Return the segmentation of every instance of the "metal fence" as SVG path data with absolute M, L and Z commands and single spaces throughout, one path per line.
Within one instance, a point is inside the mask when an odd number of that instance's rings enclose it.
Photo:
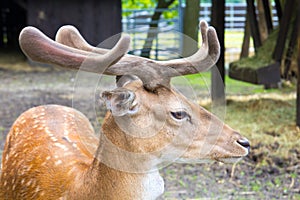
M 177 58 L 179 55 L 180 45 L 180 27 L 179 16 L 171 19 L 165 19 L 162 17 L 157 21 L 152 21 L 151 18 L 155 11 L 155 9 L 146 9 L 144 10 L 123 10 L 123 20 L 122 18 L 123 31 L 129 33 L 132 39 L 131 47 L 132 51 L 130 53 L 137 55 L 140 55 L 144 44 L 147 39 L 147 34 L 150 32 L 156 35 L 153 41 L 152 49 L 151 54 L 151 58 L 161 60 L 173 58 Z M 159 27 L 154 29 L 149 29 L 150 23 L 156 23 Z M 157 11 L 170 11 L 172 10 L 166 9 L 161 9 Z M 175 10 L 179 10 L 177 7 Z
M 225 29 L 229 30 L 233 30 L 242 31 L 245 25 L 245 21 L 247 12 L 247 5 L 244 3 L 226 3 L 225 6 Z M 209 22 L 210 22 L 211 7 L 211 3 L 202 3 L 200 6 L 200 14 L 199 12 L 200 19 L 204 19 Z M 275 7 L 275 5 L 273 2 L 272 7 L 273 25 L 276 26 L 278 25 L 278 19 Z
M 133 49 L 131 53 L 136 55 L 140 55 L 144 44 L 147 38 L 150 23 L 158 23 L 158 29 L 149 31 L 156 31 L 158 33 L 153 42 L 151 54 L 150 58 L 161 60 L 170 59 L 180 57 L 182 44 L 182 26 L 184 5 L 180 5 L 172 10 L 178 10 L 178 16 L 171 19 L 166 19 L 162 17 L 157 21 L 151 22 L 151 17 L 154 13 L 154 9 L 132 10 L 123 10 L 123 20 L 122 18 L 123 31 L 129 33 L 132 39 L 131 49 Z M 225 31 L 243 31 L 245 25 L 246 13 L 246 3 L 225 3 Z M 210 24 L 211 4 L 209 3 L 201 3 L 199 17 L 200 20 L 205 20 Z M 273 25 L 278 26 L 278 20 L 274 6 L 273 7 L 272 11 L 273 17 Z M 226 49 L 235 53 L 240 53 L 236 51 L 238 50 Z M 160 11 L 170 11 L 170 9 L 163 9 Z

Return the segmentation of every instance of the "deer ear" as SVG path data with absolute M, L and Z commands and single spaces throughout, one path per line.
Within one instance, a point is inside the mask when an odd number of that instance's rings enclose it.
M 117 88 L 111 91 L 105 91 L 101 93 L 101 97 L 104 101 L 106 105 L 107 109 L 111 111 L 114 116 L 123 116 L 127 114 L 133 114 L 137 113 L 138 109 L 137 103 L 135 100 L 135 96 L 134 92 L 125 88 Z
M 139 79 L 137 76 L 133 75 L 123 75 L 121 76 L 116 76 L 116 81 L 117 87 L 123 87 L 129 83 L 136 80 L 140 80 Z

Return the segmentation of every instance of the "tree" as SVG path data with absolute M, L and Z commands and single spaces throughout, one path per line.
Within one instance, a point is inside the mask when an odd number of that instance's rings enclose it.
M 149 28 L 146 39 L 141 52 L 141 56 L 144 57 L 149 58 L 153 42 L 153 40 L 157 37 L 158 31 L 157 32 L 158 25 L 158 21 L 160 18 L 163 12 L 162 9 L 168 8 L 175 0 L 158 0 L 158 2 L 156 6 L 155 11 L 151 18 L 151 22 L 150 23 Z
M 183 49 L 182 53 L 184 57 L 188 56 L 192 54 L 197 50 L 198 46 L 197 47 L 198 37 L 198 30 L 199 18 L 200 4 L 200 0 L 186 0 L 186 6 L 184 11 L 183 26 L 183 34 L 189 37 L 183 37 Z M 193 42 L 189 42 L 192 38 Z

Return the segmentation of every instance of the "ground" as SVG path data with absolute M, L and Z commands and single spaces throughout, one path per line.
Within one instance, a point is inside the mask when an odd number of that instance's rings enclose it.
M 299 138 L 300 132 L 294 124 L 294 113 L 295 109 L 293 92 L 288 92 L 286 99 L 262 98 L 252 98 L 240 101 L 235 98 L 229 99 L 227 105 L 228 120 L 230 125 L 244 132 L 251 142 L 251 154 L 235 165 L 218 163 L 208 164 L 173 164 L 162 169 L 161 173 L 165 181 L 165 192 L 161 199 L 300 199 L 300 157 Z M 75 71 L 68 71 L 47 66 L 30 66 L 21 55 L 6 55 L 7 59 L 0 61 L 0 140 L 0 152 L 3 148 L 6 135 L 15 119 L 23 112 L 31 107 L 46 104 L 55 104 L 79 107 L 96 126 L 93 107 L 83 96 L 76 95 L 78 75 Z M 280 109 L 274 118 L 268 116 L 264 111 L 275 112 L 275 108 Z M 268 128 L 260 126 L 260 121 L 268 121 Z M 256 117 L 247 118 L 248 110 L 254 113 Z M 289 137 L 282 135 L 282 132 L 288 132 Z M 280 126 L 281 122 L 286 123 Z M 271 105 L 275 105 L 274 109 Z

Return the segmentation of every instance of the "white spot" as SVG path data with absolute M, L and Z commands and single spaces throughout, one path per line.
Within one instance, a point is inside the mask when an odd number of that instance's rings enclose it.
M 44 129 L 47 135 L 48 134 L 50 137 L 54 135 L 50 132 L 50 131 L 48 127 L 44 127 L 46 128 Z
M 40 191 L 40 187 L 38 185 L 35 190 L 35 193 L 38 193 Z
M 50 160 L 51 158 L 51 156 L 47 156 L 46 159 L 46 160 Z
M 49 132 L 48 134 L 50 137 L 54 137 L 54 135 L 53 134 Z
M 36 124 L 32 127 L 35 129 L 40 125 L 38 124 Z
M 58 147 L 64 149 L 62 150 L 68 151 L 69 149 L 64 145 L 60 143 L 54 143 L 54 145 Z
M 24 124 L 28 121 L 26 119 L 22 118 L 23 119 L 19 122 L 22 124 Z
M 32 117 L 33 118 L 35 119 L 38 118 L 39 115 L 35 114 L 33 114 Z
M 62 164 L 62 160 L 57 160 L 55 163 L 55 165 L 59 165 Z
M 33 166 L 34 165 L 29 165 L 27 168 L 28 171 L 30 171 L 30 170 Z
M 12 163 L 12 166 L 16 166 L 16 161 L 15 159 Z
M 32 183 L 32 181 L 30 179 L 26 184 L 26 186 L 30 186 Z
M 64 130 L 64 135 L 69 135 L 69 131 L 68 130 Z
M 56 137 L 52 136 L 51 139 L 53 142 L 57 142 L 58 140 Z

